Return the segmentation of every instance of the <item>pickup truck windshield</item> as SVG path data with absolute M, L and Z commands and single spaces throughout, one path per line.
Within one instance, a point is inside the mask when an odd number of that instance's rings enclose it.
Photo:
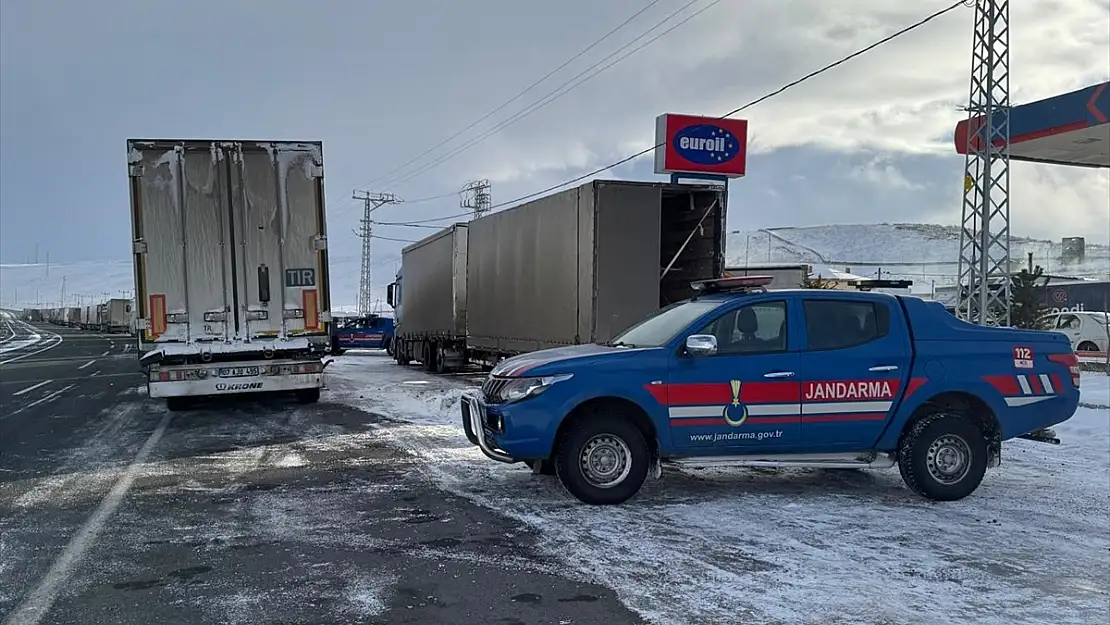
M 633 326 L 612 340 L 609 344 L 616 346 L 639 347 L 658 347 L 667 343 L 697 318 L 720 306 L 723 302 L 709 301 L 695 301 L 673 304 L 660 310 L 656 314 Z

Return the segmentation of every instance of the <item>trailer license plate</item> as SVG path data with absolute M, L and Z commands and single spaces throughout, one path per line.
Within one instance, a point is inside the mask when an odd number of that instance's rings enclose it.
M 248 377 L 261 375 L 260 368 L 256 366 L 252 367 L 243 367 L 221 368 L 218 372 L 218 376 L 223 378 L 234 377 Z

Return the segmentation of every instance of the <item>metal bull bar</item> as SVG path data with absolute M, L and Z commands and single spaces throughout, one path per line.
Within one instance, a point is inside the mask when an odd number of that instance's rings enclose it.
M 469 392 L 463 395 L 462 400 L 466 405 L 466 424 L 472 432 L 482 453 L 494 461 L 512 464 L 518 461 L 503 451 L 496 447 L 487 439 L 483 419 L 486 412 L 484 404 L 478 394 L 473 392 Z

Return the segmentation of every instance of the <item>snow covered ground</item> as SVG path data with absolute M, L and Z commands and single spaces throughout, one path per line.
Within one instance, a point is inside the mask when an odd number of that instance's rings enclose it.
M 847 623 L 930 625 L 941 623 L 1082 625 L 1106 621 L 1110 599 L 1110 410 L 1084 408 L 1057 429 L 1062 446 L 1015 440 L 1005 446 L 1002 468 L 991 470 L 975 495 L 958 503 L 936 504 L 912 495 L 895 472 L 837 472 L 769 470 L 666 471 L 663 480 L 650 482 L 639 496 L 623 506 L 599 508 L 578 504 L 551 478 L 532 476 L 527 469 L 490 462 L 465 440 L 457 420 L 461 391 L 481 384 L 478 376 L 437 377 L 397 366 L 380 352 L 350 352 L 329 367 L 330 398 L 402 422 L 378 431 L 388 442 L 422 459 L 430 475 L 449 491 L 527 523 L 538 531 L 549 554 L 586 580 L 611 586 L 627 605 L 658 625 L 762 624 L 793 623 L 836 625 Z M 1085 402 L 1104 402 L 1110 387 L 1093 373 L 1083 383 Z

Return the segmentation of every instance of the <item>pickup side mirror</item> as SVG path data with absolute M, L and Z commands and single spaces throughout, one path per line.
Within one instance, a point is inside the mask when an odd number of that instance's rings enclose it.
M 395 307 L 394 296 L 394 291 L 395 283 L 392 283 L 387 286 L 387 302 L 391 307 Z
M 685 342 L 686 352 L 692 356 L 698 357 L 703 356 L 711 356 L 716 354 L 718 350 L 718 345 L 716 337 L 712 335 L 695 334 L 688 337 Z

